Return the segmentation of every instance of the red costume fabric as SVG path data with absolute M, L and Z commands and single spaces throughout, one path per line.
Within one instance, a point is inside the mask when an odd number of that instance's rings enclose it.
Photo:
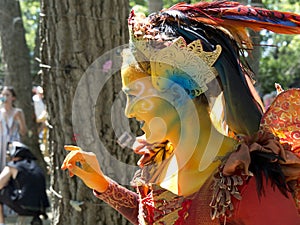
M 137 193 L 131 191 L 117 184 L 112 181 L 105 193 L 98 193 L 94 191 L 95 196 L 103 200 L 113 207 L 126 217 L 133 224 L 148 225 L 157 224 L 176 225 L 193 224 L 214 225 L 218 224 L 237 225 L 264 225 L 268 224 L 277 225 L 296 225 L 300 224 L 300 217 L 296 206 L 299 201 L 299 196 L 298 191 L 299 183 L 296 183 L 294 196 L 289 191 L 285 197 L 278 188 L 269 180 L 263 176 L 263 187 L 261 196 L 258 194 L 256 179 L 248 174 L 238 176 L 242 178 L 237 186 L 236 197 L 230 197 L 232 214 L 227 216 L 211 219 L 213 211 L 211 208 L 214 204 L 213 197 L 213 178 L 209 179 L 201 188 L 199 191 L 188 197 L 179 196 L 154 184 L 149 183 L 141 174 L 147 174 L 148 177 L 163 164 L 143 168 L 141 173 L 135 179 L 140 185 L 136 187 Z M 286 179 L 293 179 L 299 177 L 299 157 L 294 158 L 290 156 L 299 155 L 299 141 L 300 89 L 293 89 L 279 94 L 262 118 L 261 125 L 261 129 L 272 133 L 261 132 L 254 138 L 244 138 L 242 143 L 228 158 L 224 163 L 223 172 L 229 173 L 229 177 L 241 173 L 239 169 L 240 164 L 232 163 L 237 161 L 244 162 L 244 156 L 243 151 L 250 152 L 259 149 L 266 152 L 270 151 L 280 155 L 285 159 L 282 166 L 287 168 L 289 176 Z M 151 157 L 142 165 L 149 163 L 156 164 L 157 160 Z M 218 198 L 224 198 L 221 194 Z M 275 134 L 281 138 L 276 138 Z
M 106 192 L 102 193 L 98 193 L 94 191 L 95 196 L 103 200 L 117 210 L 129 220 L 133 224 L 140 225 L 144 224 L 151 225 L 155 224 L 178 225 L 196 224 L 199 225 L 216 225 L 220 224 L 235 225 L 264 225 L 268 224 L 277 225 L 298 225 L 300 222 L 300 217 L 295 206 L 295 203 L 291 194 L 289 194 L 288 198 L 281 194 L 279 190 L 266 181 L 264 185 L 264 194 L 259 199 L 256 189 L 256 180 L 252 177 L 239 188 L 242 199 L 233 201 L 234 212 L 232 216 L 228 218 L 219 220 L 220 219 L 211 220 L 210 213 L 211 209 L 209 205 L 212 198 L 211 181 L 207 181 L 203 187 L 196 193 L 188 197 L 184 198 L 176 195 L 166 190 L 155 185 L 150 185 L 150 190 L 144 186 L 138 187 L 138 193 L 132 192 L 117 184 L 112 182 Z M 273 215 L 271 218 L 264 215 Z M 278 207 L 278 201 L 282 203 Z

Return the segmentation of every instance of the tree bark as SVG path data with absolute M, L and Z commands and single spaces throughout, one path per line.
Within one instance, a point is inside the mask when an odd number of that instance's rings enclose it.
M 35 121 L 35 118 L 31 95 L 32 87 L 32 77 L 30 71 L 30 63 L 29 50 L 26 43 L 25 36 L 25 32 L 22 19 L 19 1 L 4 0 L 0 0 L 0 27 L 1 47 L 3 55 L 3 59 L 5 66 L 5 85 L 13 86 L 17 94 L 17 98 L 15 105 L 24 111 L 26 123 L 28 128 L 28 135 L 22 137 L 22 142 L 29 146 L 30 148 L 37 157 L 42 167 L 46 170 L 46 165 L 43 159 L 43 156 L 39 148 L 38 142 L 37 125 Z
M 116 168 L 113 161 L 108 160 L 102 155 L 100 148 L 108 149 L 111 156 L 119 161 L 135 164 L 133 154 L 127 154 L 117 145 L 116 136 L 112 123 L 121 123 L 120 118 L 113 113 L 124 113 L 113 109 L 114 105 L 123 104 L 124 101 L 119 100 L 119 93 L 121 86 L 119 70 L 108 79 L 96 80 L 104 70 L 109 70 L 115 67 L 117 63 L 114 58 L 110 61 L 109 57 L 105 60 L 105 53 L 118 46 L 128 42 L 127 18 L 129 5 L 127 0 L 104 0 L 100 1 L 92 0 L 71 1 L 63 0 L 43 0 L 41 6 L 41 41 L 42 79 L 46 103 L 49 116 L 49 123 L 53 127 L 50 131 L 50 144 L 49 149 L 51 157 L 51 187 L 53 194 L 52 208 L 54 217 L 53 224 L 57 225 L 74 224 L 94 225 L 99 224 L 129 224 L 124 218 L 104 203 L 93 196 L 92 191 L 85 186 L 77 177 L 70 178 L 67 172 L 60 169 L 62 163 L 67 153 L 62 146 L 66 144 L 77 144 L 85 150 L 92 151 L 97 154 L 101 166 L 107 175 L 114 176 L 123 172 L 117 171 L 113 172 Z M 95 145 L 100 139 L 104 146 Z M 95 100 L 94 91 L 99 92 Z M 95 64 L 96 59 L 101 62 Z

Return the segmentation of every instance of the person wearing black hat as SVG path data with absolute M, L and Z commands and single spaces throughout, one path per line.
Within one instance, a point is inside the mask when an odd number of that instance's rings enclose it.
M 42 170 L 35 161 L 36 157 L 31 152 L 27 146 L 19 142 L 10 142 L 8 145 L 8 151 L 10 158 L 10 160 L 0 174 L 0 201 L 1 205 L 0 212 L 0 225 L 4 225 L 4 216 L 2 208 L 3 203 L 15 211 L 18 215 L 25 216 L 33 216 L 31 223 L 31 225 L 43 225 L 42 221 L 39 216 L 42 215 L 47 217 L 45 210 L 50 205 L 46 193 L 46 183 L 44 174 Z

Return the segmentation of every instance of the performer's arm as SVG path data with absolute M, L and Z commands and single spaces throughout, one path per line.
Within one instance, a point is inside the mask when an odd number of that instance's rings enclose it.
M 108 204 L 115 209 L 120 213 L 133 224 L 138 224 L 138 194 L 132 191 L 131 191 L 124 187 L 109 179 L 109 183 L 108 187 L 105 192 L 100 193 L 95 190 L 93 191 L 95 196 Z
M 103 174 L 95 154 L 91 152 L 82 151 L 79 147 L 75 146 L 65 146 L 66 151 L 67 150 L 71 152 L 66 156 L 61 168 L 64 170 L 68 169 L 70 176 L 74 176 L 75 175 L 81 179 L 88 187 L 94 190 L 94 194 L 99 198 L 103 200 L 113 207 L 125 216 L 128 220 L 134 224 L 139 224 L 137 223 L 138 205 L 138 197 L 136 193 L 130 191 L 114 182 Z

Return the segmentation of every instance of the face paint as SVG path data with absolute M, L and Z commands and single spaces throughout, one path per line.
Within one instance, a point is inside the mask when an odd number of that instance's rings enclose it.
M 174 134 L 174 124 L 180 125 L 177 111 L 173 105 L 172 100 L 167 97 L 154 88 L 150 76 L 139 76 L 140 74 L 135 75 L 130 73 L 126 72 L 122 73 L 123 88 L 122 88 L 127 98 L 127 102 L 125 111 L 125 115 L 129 118 L 134 118 L 141 123 L 141 129 L 145 132 L 146 140 L 149 143 L 161 142 L 172 139 L 170 130 L 172 130 Z

